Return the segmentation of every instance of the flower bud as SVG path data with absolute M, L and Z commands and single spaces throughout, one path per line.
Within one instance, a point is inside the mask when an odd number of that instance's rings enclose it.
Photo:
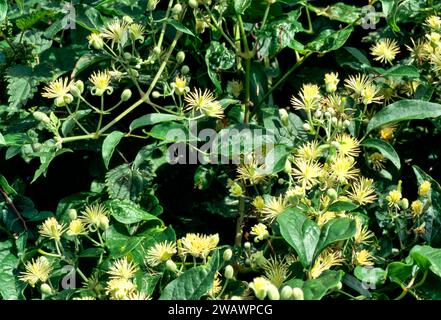
M 91 33 L 87 38 L 89 42 L 89 47 L 91 47 L 97 50 L 99 50 L 103 49 L 104 43 L 103 39 L 102 39 L 101 35 L 100 35 L 96 33 Z
M 279 114 L 282 124 L 282 125 L 287 126 L 288 126 L 289 122 L 289 117 L 288 112 L 284 109 L 279 109 Z
M 244 248 L 248 251 L 249 251 L 251 247 L 251 243 L 249 242 L 245 242 L 244 244 Z
M 284 286 L 281 291 L 281 299 L 284 300 L 288 300 L 292 297 L 293 293 L 293 291 L 291 287 L 289 286 Z
M 41 122 L 45 124 L 50 124 L 51 122 L 50 118 L 44 113 L 39 111 L 37 111 L 33 113 L 33 115 L 34 119 Z
M 132 91 L 130 89 L 126 89 L 122 92 L 121 97 L 121 101 L 127 101 L 131 98 L 132 94 Z
M 331 115 L 327 110 L 324 114 L 326 118 L 330 118 L 331 116 Z
M 327 190 L 327 195 L 332 199 L 330 200 L 334 200 L 337 199 L 338 195 L 335 189 L 331 188 Z
M 338 120 L 336 117 L 332 117 L 331 120 L 331 121 L 333 124 L 337 124 Z
M 132 56 L 129 52 L 125 52 L 123 56 L 125 60 L 129 60 L 133 57 Z
M 278 290 L 277 287 L 272 284 L 270 284 L 268 285 L 267 294 L 269 299 L 272 300 L 280 300 L 280 295 Z
M 190 68 L 186 65 L 183 65 L 181 69 L 181 74 L 184 75 L 188 74 L 190 72 Z
M 176 273 L 177 269 L 177 265 L 170 259 L 166 261 L 166 269 L 174 273 Z
M 185 58 L 185 53 L 183 51 L 179 51 L 176 56 L 177 63 L 179 63 L 180 64 L 184 62 Z
M 332 141 L 331 144 L 332 146 L 338 150 L 340 147 L 340 143 L 336 141 Z
M 153 53 L 156 55 L 159 55 L 161 52 L 161 48 L 157 46 L 156 45 L 153 49 Z
M 321 117 L 323 113 L 319 110 L 316 110 L 314 114 L 315 118 L 320 118 Z
M 233 253 L 231 249 L 226 249 L 223 253 L 223 259 L 224 261 L 228 261 L 231 260 Z
M 107 230 L 109 226 L 109 221 L 108 217 L 107 217 L 103 215 L 103 216 L 100 217 L 100 221 L 99 226 L 102 230 Z
M 339 281 L 336 287 L 337 290 L 341 290 L 343 286 L 341 281 Z
M 73 97 L 80 97 L 81 95 L 81 93 L 77 86 L 73 85 L 72 87 L 71 85 L 70 92 L 71 93 Z
M 70 94 L 66 94 L 64 97 L 64 101 L 66 105 L 67 105 L 73 102 L 74 99 L 72 95 Z
M 77 80 L 74 85 L 80 92 L 82 94 L 84 91 L 84 82 L 81 80 Z
M 297 287 L 292 289 L 292 293 L 294 300 L 304 300 L 304 294 L 302 289 Z
M 198 7 L 198 1 L 196 0 L 189 0 L 189 6 L 194 9 L 197 9 Z
M 311 125 L 310 127 L 309 123 L 304 123 L 303 125 L 303 129 L 306 131 L 310 131 L 311 129 Z
M 234 275 L 234 270 L 232 266 L 231 265 L 227 265 L 225 268 L 225 270 L 224 275 L 226 279 L 233 279 Z
M 153 91 L 152 93 L 152 97 L 156 99 L 160 97 L 162 95 L 157 91 Z
M 53 293 L 51 288 L 47 283 L 43 283 L 42 285 L 41 283 L 40 289 L 41 293 L 45 294 L 46 295 L 52 295 L 52 293 Z
M 71 220 L 73 220 L 77 219 L 77 210 L 72 208 L 68 210 L 68 215 Z
M 346 128 L 350 126 L 351 122 L 348 120 L 344 120 L 343 122 L 343 126 Z
M 403 198 L 401 199 L 399 204 L 402 209 L 404 210 L 408 209 L 409 205 L 409 202 L 407 198 Z
M 147 10 L 152 11 L 154 11 L 155 10 L 157 5 L 160 2 L 157 0 L 149 0 L 147 6 Z
M 285 173 L 290 174 L 292 170 L 291 162 L 287 159 L 285 163 L 284 170 Z
M 172 15 L 177 15 L 181 14 L 182 10 L 182 5 L 178 3 L 172 8 Z

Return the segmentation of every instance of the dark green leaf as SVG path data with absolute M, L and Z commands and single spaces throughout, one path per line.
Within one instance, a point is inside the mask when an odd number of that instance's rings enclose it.
M 366 139 L 362 142 L 362 146 L 373 148 L 377 149 L 383 156 L 392 162 L 395 167 L 399 170 L 400 170 L 401 166 L 401 164 L 399 156 L 393 147 L 386 141 L 378 139 L 372 138 L 374 139 Z
M 139 222 L 144 221 L 154 221 L 160 223 L 162 222 L 155 216 L 142 209 L 142 208 L 130 201 L 126 200 L 123 201 L 119 200 L 109 200 L 105 202 L 105 206 L 109 208 L 112 216 L 119 222 L 126 224 L 130 224 Z
M 331 211 L 335 212 L 346 211 L 351 211 L 356 209 L 359 206 L 351 202 L 343 201 L 337 201 L 335 202 L 329 206 L 328 210 Z
M 133 121 L 130 125 L 130 131 L 132 131 L 138 128 L 164 122 L 179 120 L 183 118 L 175 115 L 158 113 L 154 113 L 152 114 L 148 114 L 141 117 Z
M 114 131 L 106 137 L 103 142 L 102 149 L 102 155 L 105 167 L 108 168 L 110 161 L 116 147 L 124 136 L 125 134 L 121 132 L 118 131 Z

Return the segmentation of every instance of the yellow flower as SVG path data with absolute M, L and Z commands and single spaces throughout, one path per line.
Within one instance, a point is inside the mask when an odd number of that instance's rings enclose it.
M 253 163 L 247 164 L 246 163 L 238 165 L 237 169 L 238 179 L 247 180 L 248 180 L 250 184 L 255 185 L 256 185 L 266 180 L 266 174 L 264 171 L 264 165 L 258 165 L 257 161 L 253 161 Z
M 337 216 L 338 215 L 334 212 L 330 211 L 326 211 L 325 213 L 319 215 L 316 221 L 316 223 L 320 226 L 324 225 L 326 223 L 331 220 L 335 219 Z
M 413 230 L 415 233 L 415 234 L 419 235 L 423 235 L 426 231 L 425 226 L 425 221 L 424 223 Z
M 336 91 L 339 82 L 338 73 L 332 73 L 334 72 L 325 74 L 325 80 L 326 90 L 328 93 L 332 93 Z
M 419 39 L 415 42 L 411 37 L 412 46 L 405 45 L 410 52 L 410 56 L 412 60 L 412 62 L 417 62 L 420 64 L 422 64 L 426 58 L 428 53 L 427 48 L 428 50 L 427 44 L 423 39 Z
M 108 228 L 108 215 L 110 214 L 106 208 L 101 204 L 94 204 L 96 205 L 87 206 L 81 215 L 80 219 L 85 225 L 85 226 L 89 231 L 94 232 L 98 230 L 98 228 L 107 229 L 106 224 Z
M 437 73 L 441 73 L 441 49 L 439 49 L 430 55 L 430 63 L 432 67 L 432 70 Z
M 373 152 L 368 158 L 369 162 L 371 163 L 372 167 L 375 171 L 380 171 L 385 168 L 384 163 L 386 162 L 386 158 L 380 153 L 378 152 Z
M 270 281 L 274 285 L 278 288 L 287 280 L 291 273 L 289 269 L 289 264 L 285 260 L 285 258 L 280 259 L 278 258 L 272 257 L 267 260 L 263 266 L 264 273 L 264 277 Z
M 376 199 L 375 191 L 372 186 L 373 186 L 373 180 L 362 177 L 354 182 L 351 186 L 351 190 L 348 194 L 349 198 L 355 202 L 360 205 L 364 205 L 369 203 L 373 203 Z
M 224 116 L 224 111 L 221 104 L 217 101 L 214 102 L 206 105 L 207 106 L 203 109 L 203 113 L 208 117 L 222 119 Z
M 52 217 L 47 219 L 46 219 L 40 227 L 39 232 L 43 237 L 47 237 L 56 241 L 60 241 L 62 234 L 66 231 L 65 224 L 60 225 L 56 219 L 56 218 Z
M 91 296 L 85 296 L 81 297 L 74 297 L 73 300 L 96 300 L 96 298 Z
M 104 70 L 106 71 L 101 71 L 95 72 L 91 75 L 89 79 L 93 85 L 93 87 L 91 91 L 93 95 L 100 96 L 101 96 L 106 92 L 111 95 L 113 91 L 113 87 L 110 86 L 111 76 L 108 70 Z
M 263 220 L 273 222 L 286 208 L 286 204 L 284 200 L 282 195 L 278 196 L 280 197 L 271 196 L 269 200 L 265 203 L 265 207 L 261 211 L 263 216 L 264 216 Z
M 219 235 L 217 234 L 206 236 L 208 235 L 203 235 L 190 233 L 180 240 L 180 254 L 189 254 L 195 257 L 199 257 L 205 260 L 209 253 L 217 247 L 219 240 Z
M 354 236 L 354 240 L 355 244 L 359 245 L 362 244 L 368 244 L 372 242 L 371 238 L 372 239 L 375 236 L 373 232 L 368 229 L 368 226 L 364 226 L 360 218 L 356 216 L 355 220 L 356 226 L 356 232 Z
M 309 272 L 309 277 L 310 279 L 314 279 L 320 276 L 324 271 L 328 270 L 332 267 L 341 265 L 344 260 L 344 259 L 341 258 L 341 253 L 338 251 L 325 250 L 318 256 Z
M 208 105 L 213 103 L 215 100 L 213 94 L 210 90 L 206 89 L 202 94 L 202 90 L 200 89 L 195 88 L 194 91 L 190 92 L 185 96 L 184 100 L 186 101 L 187 105 L 186 110 L 189 111 L 187 110 L 203 111 Z
M 311 161 L 317 159 L 320 155 L 320 151 L 318 147 L 318 141 L 314 140 L 311 141 L 304 144 L 297 150 L 297 154 L 299 158 L 303 158 L 304 160 Z
M 102 37 L 105 39 L 109 39 L 111 42 L 111 47 L 113 47 L 115 43 L 120 44 L 121 41 L 126 37 L 127 29 L 127 28 L 129 24 L 126 20 L 122 20 L 116 19 L 107 25 L 105 29 L 104 29 L 102 33 Z
M 293 96 L 291 99 L 291 103 L 295 109 L 304 109 L 305 111 L 314 110 L 319 106 L 321 97 L 320 90 L 317 85 L 309 84 L 304 84 L 299 94 L 299 99 Z
M 113 278 L 107 282 L 106 292 L 110 297 L 111 300 L 127 300 L 129 296 L 135 292 L 136 292 L 136 285 L 132 282 L 129 280 L 122 278 Z
M 35 260 L 29 261 L 25 263 L 25 271 L 20 274 L 19 278 L 20 280 L 29 284 L 30 284 L 33 288 L 38 281 L 45 283 L 48 279 L 50 274 L 53 269 L 50 262 L 46 258 L 41 256 Z
M 134 264 L 133 263 L 128 261 L 126 256 L 123 258 L 114 261 L 112 265 L 107 272 L 110 275 L 110 279 L 119 279 L 130 280 L 138 270 L 138 267 Z
M 75 236 L 88 234 L 83 223 L 80 219 L 75 219 L 70 222 L 69 227 L 67 233 L 70 236 Z
M 129 34 L 132 41 L 140 41 L 141 43 L 144 42 L 144 36 L 143 36 L 145 28 L 141 25 L 137 23 L 132 23 L 129 27 Z
M 148 295 L 142 292 L 132 291 L 127 296 L 126 300 L 151 300 L 152 298 Z
M 396 58 L 396 55 L 400 52 L 398 44 L 395 40 L 387 39 L 381 39 L 379 42 L 371 47 L 371 55 L 375 56 L 374 60 L 379 61 L 385 63 L 391 63 L 392 65 L 392 61 Z
M 359 146 L 360 145 L 358 140 L 349 135 L 345 133 L 336 136 L 336 140 L 339 144 L 338 150 L 337 150 L 339 154 L 346 156 L 357 157 L 360 151 Z
M 431 183 L 428 181 L 423 181 L 420 185 L 418 190 L 418 194 L 423 197 L 427 197 L 429 195 L 431 188 Z
M 73 96 L 69 93 L 74 81 L 69 81 L 67 77 L 65 78 L 60 78 L 56 80 L 50 82 L 49 85 L 44 87 L 43 90 L 42 96 L 49 99 L 55 99 L 54 103 L 57 107 L 61 107 L 71 103 L 73 100 Z
M 353 91 L 356 97 L 362 96 L 361 95 L 362 91 L 364 90 L 367 85 L 371 84 L 371 80 L 365 75 L 358 74 L 357 76 L 351 76 L 347 79 L 345 81 L 345 87 Z
M 383 96 L 379 95 L 379 89 L 373 84 L 367 84 L 361 92 L 362 103 L 366 105 L 373 103 L 381 103 L 381 102 L 384 98 Z
M 319 183 L 319 178 L 324 174 L 322 166 L 318 162 L 312 161 L 308 161 L 302 158 L 296 158 L 294 162 L 295 166 L 293 170 L 293 176 L 302 184 L 303 188 L 310 189 Z
M 424 205 L 423 204 L 420 200 L 416 200 L 411 203 L 411 208 L 413 217 L 416 218 L 422 214 L 424 209 Z
M 433 15 L 426 19 L 425 24 L 426 25 L 431 29 L 434 31 L 439 31 L 437 30 L 441 29 L 441 18 L 437 16 Z
M 401 191 L 397 190 L 393 190 L 389 192 L 388 196 L 386 196 L 386 200 L 389 202 L 389 206 L 398 208 L 399 207 L 399 203 L 402 197 Z
M 156 266 L 163 262 L 165 262 L 171 258 L 177 252 L 175 243 L 170 241 L 165 241 L 157 243 L 155 245 L 150 248 L 147 252 L 147 256 L 146 260 L 148 264 L 152 266 Z
M 253 279 L 253 282 L 249 283 L 249 288 L 251 288 L 254 292 L 256 296 L 259 300 L 263 300 L 266 297 L 269 287 L 272 284 L 266 278 L 262 277 L 257 277 Z
M 175 92 L 179 94 L 180 95 L 182 95 L 188 92 L 189 90 L 188 86 L 187 85 L 187 81 L 185 77 L 176 76 L 174 83 L 172 83 L 172 85 L 174 88 Z
M 392 125 L 392 126 L 385 127 L 380 130 L 379 135 L 380 133 L 380 138 L 384 140 L 389 141 L 393 139 L 395 130 L 396 130 L 396 125 Z
M 374 261 L 374 258 L 371 253 L 368 250 L 364 249 L 360 251 L 355 251 L 353 254 L 353 261 L 355 265 L 364 266 L 373 266 L 374 264 L 373 259 Z
M 257 209 L 255 210 L 260 211 L 264 208 L 265 204 L 263 197 L 259 196 L 258 196 L 253 200 L 252 205 Z
M 355 166 L 355 162 L 354 158 L 350 157 L 344 157 L 346 156 L 339 155 L 331 162 L 330 167 L 330 172 L 331 178 L 340 183 L 346 183 L 350 180 L 354 180 L 358 177 L 359 171 Z
M 258 223 L 251 228 L 251 230 L 250 234 L 255 236 L 254 240 L 256 243 L 260 241 L 262 241 L 268 238 L 269 237 L 269 233 L 267 229 L 267 226 L 261 223 Z
M 229 81 L 227 85 L 227 92 L 235 98 L 238 98 L 242 92 L 243 90 L 243 85 L 241 81 L 233 80 L 231 81 Z
M 213 284 L 211 288 L 207 293 L 210 297 L 214 297 L 218 295 L 222 290 L 222 285 L 219 272 L 218 271 L 215 275 L 213 282 Z
M 88 37 L 87 35 L 87 39 L 89 43 L 89 47 L 92 47 L 97 50 L 101 50 L 103 48 L 104 44 L 101 34 L 99 34 L 92 32 Z

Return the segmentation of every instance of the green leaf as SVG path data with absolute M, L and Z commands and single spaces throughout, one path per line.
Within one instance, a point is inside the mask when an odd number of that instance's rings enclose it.
M 420 76 L 419 70 L 416 67 L 407 65 L 398 65 L 386 70 L 383 74 L 383 76 L 394 77 L 400 77 L 415 78 L 419 78 Z
M 152 114 L 148 114 L 141 117 L 131 122 L 130 127 L 130 131 L 132 131 L 141 127 L 152 125 L 159 123 L 177 120 L 181 120 L 183 118 L 175 115 L 158 113 L 154 113 Z
M 415 266 L 411 264 L 407 264 L 402 262 L 393 262 L 388 265 L 386 270 L 387 274 L 391 281 L 396 283 L 399 284 L 404 284 L 409 277 L 415 272 Z
M 188 140 L 188 130 L 186 126 L 182 123 L 170 122 L 165 122 L 154 125 L 149 133 L 151 136 L 159 140 L 170 143 L 185 142 Z
M 205 60 L 207 67 L 208 74 L 211 80 L 216 87 L 217 91 L 222 92 L 222 85 L 218 73 L 223 70 L 227 70 L 233 67 L 235 63 L 235 56 L 234 52 L 227 48 L 225 45 L 215 41 L 211 41 L 209 48 L 206 51 Z
M 331 244 L 338 241 L 346 240 L 351 238 L 355 235 L 356 231 L 356 225 L 354 219 L 348 218 L 337 218 L 329 221 L 323 226 L 321 230 L 320 239 L 317 245 L 315 252 L 315 256 L 317 256 L 327 247 Z
M 234 9 L 237 15 L 243 15 L 246 10 L 251 4 L 252 1 L 250 0 L 234 0 Z
M 362 14 L 362 8 L 354 6 L 347 5 L 343 3 L 339 2 L 337 3 L 322 9 L 326 11 L 326 15 L 329 19 L 351 24 L 355 23 L 359 19 Z
M 429 246 L 425 245 L 424 246 L 416 245 L 411 250 L 409 254 L 422 270 L 426 270 L 429 269 L 435 274 L 439 277 L 441 277 L 441 249 L 437 248 L 433 248 Z
M 305 281 L 298 279 L 294 279 L 285 283 L 292 287 L 297 287 L 303 290 L 305 300 L 320 300 L 333 289 L 337 288 L 342 279 L 344 275 L 344 271 L 338 270 L 340 271 L 328 270 L 321 274 L 318 278 Z
M 325 53 L 336 50 L 342 47 L 346 42 L 353 31 L 353 27 L 349 27 L 344 29 L 336 31 L 337 30 L 327 29 L 323 31 L 311 42 L 306 45 L 306 49 L 316 52 Z
M 186 27 L 181 23 L 173 19 L 167 19 L 166 22 L 171 25 L 177 30 L 181 32 L 192 36 L 195 37 L 194 33 Z
M 298 212 L 298 208 L 289 208 L 277 218 L 277 220 L 280 226 L 280 230 L 283 237 L 296 251 L 303 266 L 307 267 L 313 262 L 314 254 L 320 238 L 320 228 L 315 222 L 309 219 L 304 215 Z
M 5 146 L 6 144 L 5 138 L 4 138 L 3 134 L 0 133 L 0 146 Z
M 395 150 L 392 145 L 391 145 L 386 141 L 378 139 L 372 138 L 374 139 L 365 139 L 362 143 L 361 145 L 367 147 L 374 148 L 379 151 L 386 158 L 392 162 L 395 167 L 399 170 L 400 170 L 401 166 L 401 164 L 399 156 Z
M 417 166 L 413 165 L 413 169 L 417 179 L 419 185 L 425 180 L 430 182 L 431 184 L 430 198 L 431 202 L 429 207 L 425 211 L 423 216 L 423 220 L 425 224 L 426 231 L 423 236 L 423 238 L 428 244 L 432 246 L 437 247 L 441 246 L 441 187 L 439 183 Z
M 104 238 L 106 245 L 109 249 L 111 257 L 115 259 L 126 255 L 134 250 L 142 242 L 143 238 L 135 236 L 129 236 L 123 233 L 119 230 L 113 225 L 106 230 L 104 234 Z
M 198 300 L 210 290 L 213 284 L 215 272 L 204 266 L 197 266 L 199 267 L 194 267 L 187 271 L 176 279 L 170 282 L 164 289 L 158 300 Z
M 351 202 L 345 201 L 337 201 L 335 202 L 329 206 L 328 210 L 331 211 L 336 212 L 347 211 L 351 211 L 356 209 L 359 206 Z
M 379 285 L 384 284 L 387 278 L 387 271 L 381 268 L 367 268 L 359 266 L 357 266 L 354 271 L 354 275 L 361 281 L 368 284 L 373 285 Z
M 0 24 L 1 22 L 2 24 L 6 17 L 8 9 L 8 4 L 6 0 L 0 0 Z
M 117 131 L 113 131 L 112 133 L 107 136 L 103 142 L 102 149 L 102 155 L 105 166 L 108 169 L 109 164 L 112 156 L 116 147 L 124 136 L 125 134 L 121 132 Z
M 163 222 L 155 216 L 144 210 L 139 206 L 132 202 L 127 200 L 109 200 L 104 203 L 106 207 L 108 207 L 110 211 L 112 216 L 119 222 L 126 224 L 130 224 L 137 223 L 143 221 L 153 221 L 157 222 L 161 224 Z
M 18 193 L 10 186 L 10 185 L 7 180 L 4 176 L 0 174 L 0 186 L 3 191 L 8 195 L 14 195 Z
M 109 195 L 113 199 L 118 199 L 122 200 L 125 199 L 137 202 L 150 183 L 154 176 L 151 170 L 151 165 L 147 159 L 143 163 L 142 167 L 137 167 L 136 165 L 124 164 L 120 165 L 109 171 L 106 175 L 106 185 Z
M 374 115 L 368 124 L 366 134 L 373 130 L 389 124 L 407 120 L 433 118 L 441 117 L 441 105 L 439 104 L 418 100 L 400 100 L 382 109 Z
M 353 56 L 361 63 L 367 66 L 371 66 L 369 59 L 358 49 L 353 47 L 345 47 L 343 48 L 347 51 Z

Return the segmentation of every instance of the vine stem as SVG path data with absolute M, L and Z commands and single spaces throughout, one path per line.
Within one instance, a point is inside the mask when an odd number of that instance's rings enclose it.
M 244 123 L 248 123 L 249 119 L 249 111 L 251 104 L 251 89 L 250 85 L 251 73 L 251 59 L 253 54 L 250 50 L 243 23 L 241 15 L 237 15 L 242 41 L 244 45 L 245 53 L 244 57 L 245 59 L 245 104 Z
M 242 196 L 239 200 L 239 216 L 236 223 L 235 245 L 235 246 L 240 247 L 242 242 L 242 236 L 243 234 L 242 225 L 244 221 L 245 213 L 245 202 L 243 197 Z
M 23 217 L 17 209 L 13 203 L 13 202 L 7 194 L 2 188 L 0 188 L 0 192 L 3 196 L 6 202 L 12 209 L 18 218 L 22 223 L 25 230 L 28 231 L 28 229 L 26 223 L 26 222 Z

